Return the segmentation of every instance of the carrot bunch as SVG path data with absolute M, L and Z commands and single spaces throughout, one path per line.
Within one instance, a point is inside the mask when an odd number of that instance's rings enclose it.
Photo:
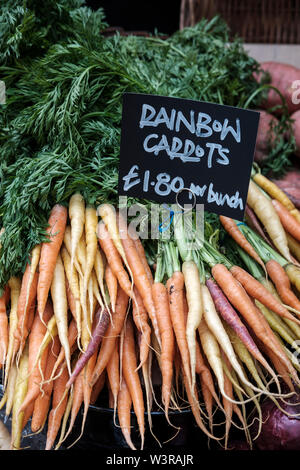
M 300 368 L 293 359 L 300 335 L 299 267 L 297 260 L 299 222 L 295 210 L 282 195 L 276 197 L 274 186 L 256 176 L 250 184 L 248 203 L 253 223 L 251 227 L 225 217 L 219 218 L 228 236 L 223 247 L 218 246 L 216 237 L 200 238 L 192 226 L 188 227 L 194 243 L 190 245 L 181 216 L 176 214 L 171 240 L 158 239 L 155 263 L 150 265 L 147 251 L 133 228 L 113 206 L 107 203 L 95 208 L 86 204 L 81 194 L 75 193 L 67 206 L 56 204 L 49 215 L 48 239 L 34 248 L 22 275 L 10 279 L 0 298 L 0 363 L 3 370 L 3 397 L 0 404 L 12 418 L 12 449 L 22 449 L 24 427 L 29 425 L 33 434 L 47 429 L 45 450 L 58 449 L 64 444 L 71 446 L 83 435 L 90 404 L 106 402 L 112 408 L 115 423 L 120 429 L 127 444 L 131 449 L 144 448 L 147 428 L 156 438 L 150 411 L 161 409 L 173 429 L 172 412 L 188 406 L 199 428 L 211 439 L 228 448 L 231 426 L 243 428 L 250 447 L 252 443 L 250 429 L 252 423 L 245 404 L 251 403 L 255 409 L 261 426 L 260 400 L 267 395 L 280 407 L 278 398 L 290 396 L 300 384 L 298 373 Z M 135 442 L 131 437 L 132 413 L 136 417 L 141 442 Z M 224 416 L 224 434 L 220 433 L 214 421 L 215 411 Z M 74 438 L 75 423 L 81 416 L 81 428 Z M 282 380 L 291 391 L 284 395 L 281 389 Z

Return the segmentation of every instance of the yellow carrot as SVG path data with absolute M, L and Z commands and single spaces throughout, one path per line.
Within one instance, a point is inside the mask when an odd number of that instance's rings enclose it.
M 271 239 L 275 246 L 282 255 L 289 261 L 291 261 L 291 258 L 288 246 L 286 235 L 279 218 L 273 206 L 271 201 L 266 197 L 255 183 L 250 179 L 248 194 L 247 199 L 247 203 L 254 211 L 264 226 L 268 233 Z
M 23 425 L 23 420 L 24 412 L 18 413 L 27 392 L 28 382 L 28 344 L 26 344 L 21 357 L 17 377 L 13 403 L 12 418 L 11 446 L 11 450 L 16 450 L 20 449 L 22 429 Z

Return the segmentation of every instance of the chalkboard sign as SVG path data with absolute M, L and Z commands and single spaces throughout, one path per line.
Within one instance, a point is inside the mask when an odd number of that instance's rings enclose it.
M 177 203 L 180 195 L 180 205 L 189 204 L 194 200 L 199 204 L 203 204 L 206 211 L 224 215 L 239 220 L 243 220 L 254 153 L 259 119 L 259 112 L 205 102 L 153 95 L 126 93 L 123 97 L 122 121 L 118 191 L 119 195 L 125 195 L 168 204 Z

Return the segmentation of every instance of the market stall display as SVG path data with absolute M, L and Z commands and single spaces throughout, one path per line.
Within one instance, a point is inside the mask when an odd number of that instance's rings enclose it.
M 293 406 L 283 407 L 297 392 L 300 383 L 298 359 L 300 334 L 300 214 L 294 198 L 278 183 L 297 152 L 297 129 L 282 89 L 244 49 L 240 38 L 228 43 L 228 29 L 222 19 L 204 20 L 169 37 L 105 34 L 107 27 L 103 10 L 91 11 L 79 0 L 55 2 L 48 0 L 41 5 L 33 1 L 26 7 L 8 1 L 0 10 L 5 41 L 0 44 L 0 73 L 6 85 L 6 103 L 0 107 L 0 288 L 0 357 L 3 391 L 0 407 L 11 420 L 11 449 L 20 449 L 26 446 L 25 428 L 29 426 L 35 435 L 44 432 L 46 451 L 71 446 L 83 438 L 90 411 L 99 404 L 112 410 L 113 424 L 120 429 L 127 445 L 132 450 L 145 448 L 148 433 L 158 440 L 151 414 L 159 412 L 176 437 L 176 412 L 188 409 L 199 432 L 218 447 L 229 449 L 232 429 L 239 428 L 249 450 L 264 431 L 264 401 L 268 400 L 286 418 L 296 418 Z M 190 249 L 180 213 L 175 213 L 169 240 L 158 233 L 157 239 L 141 240 L 119 208 L 117 190 L 122 98 L 124 92 L 148 93 L 206 101 L 251 109 L 263 109 L 271 118 L 266 125 L 261 121 L 258 149 L 264 156 L 253 164 L 244 223 L 205 212 L 204 233 L 199 233 L 192 218 L 187 232 L 193 235 L 194 245 Z M 265 104 L 270 91 L 280 98 L 276 103 Z M 138 200 L 139 205 L 148 208 L 149 200 Z M 138 433 L 132 431 L 133 414 Z M 297 446 L 297 439 L 292 439 L 290 446 Z

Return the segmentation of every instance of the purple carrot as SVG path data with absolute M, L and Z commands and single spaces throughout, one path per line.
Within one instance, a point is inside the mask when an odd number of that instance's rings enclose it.
M 91 339 L 87 347 L 86 351 L 82 354 L 78 360 L 72 373 L 66 385 L 67 388 L 71 386 L 80 372 L 84 368 L 88 361 L 98 348 L 107 329 L 110 322 L 110 316 L 108 311 L 105 307 L 104 311 L 98 310 L 95 317 L 95 321 L 96 325 L 92 333 Z
M 264 231 L 253 210 L 246 203 L 245 213 L 247 217 L 249 226 L 257 233 L 273 248 L 275 248 L 273 244 L 270 240 L 269 238 Z
M 239 316 L 220 288 L 214 280 L 211 278 L 206 281 L 206 284 L 212 297 L 216 309 L 218 313 L 222 316 L 225 321 L 235 332 L 245 346 L 248 350 L 266 369 L 270 373 L 274 376 L 274 373 L 270 367 L 266 360 L 261 353 L 246 327 L 242 322 Z

